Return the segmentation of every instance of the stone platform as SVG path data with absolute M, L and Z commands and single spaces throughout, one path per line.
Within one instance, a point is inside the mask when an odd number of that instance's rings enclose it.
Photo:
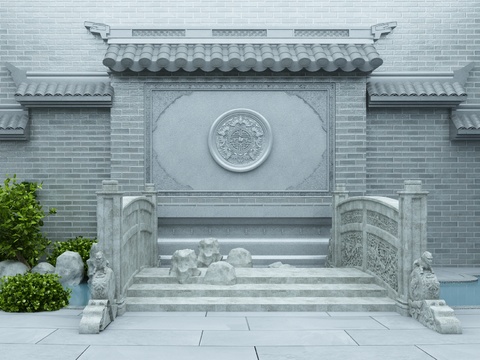
M 387 292 L 381 287 L 375 284 L 373 277 L 359 270 L 350 268 L 284 268 L 278 269 L 262 268 L 236 269 L 237 277 L 237 284 L 232 286 L 206 285 L 201 283 L 202 276 L 195 278 L 196 283 L 188 284 L 178 284 L 175 278 L 168 275 L 169 270 L 165 268 L 147 268 L 138 273 L 133 284 L 127 292 L 127 311 L 293 311 L 395 311 L 395 302 L 387 296 Z

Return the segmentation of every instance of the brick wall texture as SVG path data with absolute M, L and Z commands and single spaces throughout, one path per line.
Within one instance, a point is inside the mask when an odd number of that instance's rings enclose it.
M 255 0 L 149 1 L 66 1 L 0 0 L 0 106 L 14 104 L 15 85 L 3 63 L 7 61 L 26 71 L 105 71 L 102 61 L 107 46 L 100 38 L 89 33 L 83 25 L 84 21 L 102 22 L 113 26 L 126 25 L 145 27 L 192 26 L 213 27 L 334 27 L 367 26 L 388 21 L 398 21 L 395 31 L 375 44 L 385 63 L 375 72 L 412 71 L 451 72 L 475 60 L 479 64 L 471 71 L 466 87 L 468 98 L 466 105 L 480 106 L 480 5 L 479 1 L 447 0 L 384 1 L 372 0 L 259 1 Z M 337 83 L 335 180 L 345 182 L 354 194 L 395 196 L 405 179 L 421 179 L 429 193 L 429 250 L 433 252 L 436 264 L 448 266 L 480 266 L 480 141 L 449 141 L 449 109 L 366 109 L 365 78 L 348 75 L 326 75 L 317 80 Z M 60 240 L 79 235 L 94 236 L 96 232 L 96 191 L 100 189 L 102 179 L 118 179 L 124 191 L 135 192 L 142 189 L 144 181 L 145 127 L 144 80 L 162 81 L 159 77 L 131 74 L 111 76 L 115 93 L 113 109 L 31 109 L 31 139 L 27 142 L 0 141 L 0 176 L 16 174 L 21 179 L 43 182 L 44 189 L 39 193 L 43 205 L 57 207 L 59 213 L 46 221 L 45 231 L 51 239 Z

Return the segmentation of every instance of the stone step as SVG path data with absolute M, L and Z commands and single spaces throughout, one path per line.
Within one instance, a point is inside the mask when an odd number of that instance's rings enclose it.
M 270 268 L 236 268 L 237 284 L 349 284 L 369 284 L 374 283 L 373 277 L 357 269 L 351 268 Z M 145 268 L 138 273 L 134 279 L 134 283 L 139 284 L 177 284 L 176 278 L 169 275 L 169 268 Z M 201 276 L 192 278 L 192 283 L 200 283 L 205 273 L 206 269 L 203 268 Z
M 340 297 L 383 297 L 387 296 L 387 291 L 381 287 L 375 284 L 240 284 L 229 286 L 222 285 L 190 284 L 134 284 L 129 289 L 127 293 L 127 297 Z
M 183 311 L 187 312 L 194 311 L 266 311 L 390 311 L 395 311 L 395 302 L 389 298 L 383 297 L 146 297 L 145 297 L 126 298 L 126 307 L 127 311 Z

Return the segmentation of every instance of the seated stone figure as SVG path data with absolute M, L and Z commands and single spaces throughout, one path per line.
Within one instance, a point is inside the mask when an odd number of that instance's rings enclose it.
M 409 304 L 409 312 L 411 316 L 427 327 L 440 333 L 449 334 L 457 334 L 462 332 L 461 326 L 459 320 L 455 317 L 454 312 L 444 301 L 439 299 L 440 285 L 432 269 L 433 255 L 426 250 L 419 259 L 415 260 L 410 277 L 409 296 L 408 302 Z
M 220 253 L 218 240 L 214 238 L 209 238 L 205 239 L 202 239 L 199 244 L 199 253 L 197 259 L 197 267 L 207 267 L 214 262 L 221 261 L 223 257 Z
M 108 262 L 105 257 L 102 251 L 98 251 L 95 255 L 94 262 L 94 268 L 93 275 L 91 283 L 91 299 L 105 299 L 109 300 L 111 304 L 114 304 L 115 290 L 115 277 L 112 269 L 108 266 Z
M 191 277 L 197 276 L 201 275 L 201 271 L 197 268 L 196 255 L 194 251 L 195 250 L 188 249 L 178 250 L 173 254 L 171 261 L 171 266 L 169 274 L 177 278 L 178 282 L 182 284 L 191 282 Z

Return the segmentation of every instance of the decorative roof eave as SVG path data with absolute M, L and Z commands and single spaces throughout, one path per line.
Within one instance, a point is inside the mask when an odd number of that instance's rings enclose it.
M 374 46 L 374 42 L 380 38 L 382 34 L 389 34 L 396 26 L 396 21 L 362 28 L 331 28 L 327 29 L 317 28 L 277 29 L 255 28 L 240 29 L 230 28 L 217 29 L 197 28 L 193 29 L 177 28 L 165 28 L 161 29 L 113 27 L 104 24 L 85 22 L 85 26 L 91 33 L 100 34 L 109 45 L 103 61 L 104 65 L 117 72 L 129 70 L 137 72 L 145 70 L 156 72 L 162 71 L 173 72 L 180 70 L 189 72 L 199 70 L 207 72 L 215 70 L 226 72 L 233 70 L 261 72 L 267 70 L 296 72 L 304 69 L 311 72 L 324 71 L 351 71 L 370 72 L 384 63 Z
M 450 140 L 480 140 L 480 108 L 478 107 L 471 108 L 466 107 L 464 108 L 460 108 L 453 112 L 452 117 L 450 124 Z
M 113 88 L 110 84 L 110 80 L 107 73 L 90 73 L 86 72 L 78 73 L 29 73 L 16 67 L 9 63 L 5 64 L 17 86 L 15 94 L 15 98 L 19 103 L 28 108 L 31 107 L 111 107 L 113 100 Z
M 2 106 L 0 109 L 0 141 L 6 140 L 11 141 L 24 141 L 29 139 L 29 130 L 30 124 L 28 112 L 16 106 Z
M 454 108 L 458 106 L 467 99 L 467 94 L 464 86 L 471 70 L 473 69 L 475 63 L 470 63 L 464 67 L 451 73 L 387 73 L 371 74 L 367 82 L 368 107 L 441 107 Z

